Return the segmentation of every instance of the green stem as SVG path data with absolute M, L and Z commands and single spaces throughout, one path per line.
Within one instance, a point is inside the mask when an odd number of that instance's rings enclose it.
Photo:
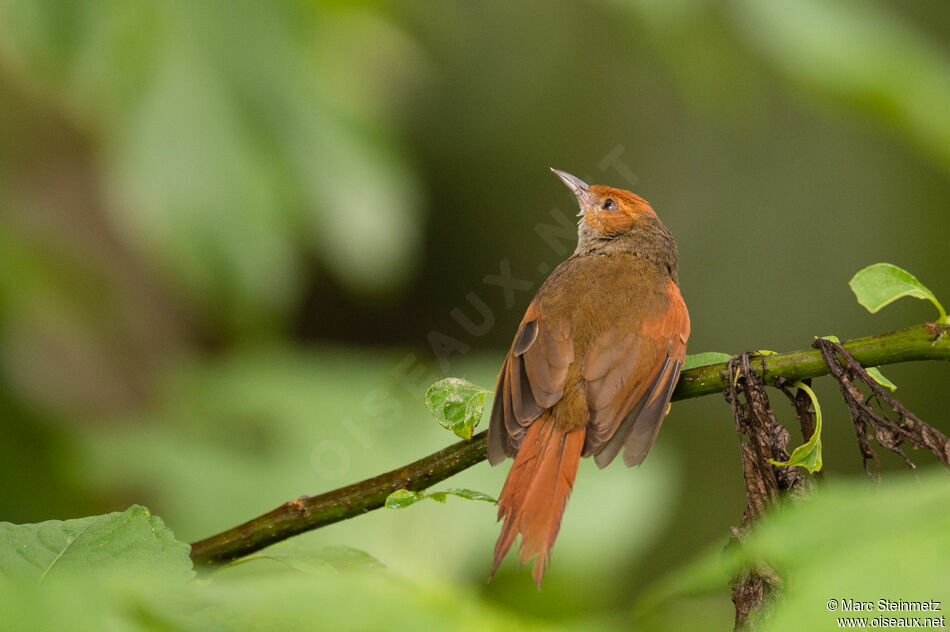
M 414 462 L 370 479 L 312 497 L 302 496 L 252 520 L 192 544 L 191 557 L 197 567 L 210 567 L 226 563 L 298 534 L 366 513 L 383 506 L 387 495 L 399 489 L 422 490 L 486 459 L 486 432 L 482 431 L 467 441 L 462 441 Z M 878 366 L 892 363 L 927 359 L 950 360 L 950 326 L 922 324 L 893 332 L 851 340 L 842 344 L 863 366 Z M 767 383 L 782 380 L 793 382 L 828 374 L 828 369 L 819 351 L 810 349 L 761 356 L 758 361 L 759 372 Z M 692 368 L 682 373 L 672 399 L 681 400 L 720 392 L 728 387 L 727 362 Z
M 941 325 L 950 325 L 950 318 L 940 302 L 935 299 L 934 297 L 933 302 L 938 310 L 939 316 L 937 323 Z
M 917 360 L 950 360 L 950 327 L 927 323 L 888 333 L 853 339 L 842 343 L 861 365 L 867 367 Z M 767 383 L 782 378 L 790 382 L 798 381 L 827 374 L 828 370 L 818 350 L 806 349 L 797 351 L 761 356 L 759 373 Z M 727 362 L 694 368 L 681 374 L 679 383 L 673 395 L 673 400 L 691 398 L 722 391 L 727 387 Z

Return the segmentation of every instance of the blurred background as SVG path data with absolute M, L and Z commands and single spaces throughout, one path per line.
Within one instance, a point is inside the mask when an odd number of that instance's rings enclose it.
M 186 541 L 204 538 L 302 494 L 316 494 L 394 468 L 455 440 L 428 416 L 421 397 L 429 383 L 452 374 L 489 387 L 537 283 L 572 249 L 573 198 L 547 167 L 562 168 L 588 181 L 632 189 L 649 200 L 679 241 L 681 286 L 692 318 L 691 352 L 803 349 L 815 335 L 861 336 L 933 319 L 929 304 L 903 300 L 874 317 L 858 306 L 846 284 L 855 271 L 879 260 L 901 265 L 950 303 L 946 262 L 950 237 L 950 17 L 943 1 L 796 3 L 624 0 L 577 2 L 142 2 L 2 0 L 0 9 L 0 521 L 25 522 L 76 517 L 145 504 Z M 715 396 L 675 404 L 651 457 L 635 470 L 583 463 L 542 594 L 510 558 L 492 583 L 485 583 L 498 530 L 492 505 L 455 499 L 373 514 L 302 536 L 306 544 L 357 546 L 409 581 L 454 586 L 483 607 L 545 621 L 608 625 L 624 620 L 638 592 L 700 553 L 723 545 L 745 506 L 730 407 Z M 940 427 L 945 415 L 950 366 L 910 363 L 885 369 L 908 408 Z M 837 480 L 862 476 L 852 425 L 833 383 L 815 382 L 825 410 L 825 476 Z M 676 617 L 730 627 L 733 609 L 726 590 L 684 605 Z M 506 469 L 482 464 L 443 484 L 498 494 Z M 901 464 L 882 454 L 885 470 Z

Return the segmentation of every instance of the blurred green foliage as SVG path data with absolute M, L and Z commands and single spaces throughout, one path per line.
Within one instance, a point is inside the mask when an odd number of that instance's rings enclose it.
M 98 629 L 108 621 L 121 621 L 125 629 L 208 629 L 231 630 L 312 627 L 346 630 L 379 629 L 413 629 L 423 624 L 451 630 L 589 629 L 590 621 L 541 622 L 479 602 L 470 591 L 425 579 L 405 580 L 382 568 L 378 561 L 359 550 L 340 547 L 311 550 L 297 542 L 282 543 L 197 581 L 191 579 L 186 545 L 175 541 L 172 533 L 142 507 L 133 507 L 124 513 L 69 521 L 17 526 L 0 523 L 0 589 L 13 598 L 0 603 L 2 620 L 16 629 L 40 629 L 62 621 L 72 629 Z M 633 611 L 635 621 L 650 630 L 682 630 L 682 614 L 705 593 L 717 591 L 744 567 L 767 561 L 781 576 L 783 597 L 775 606 L 768 630 L 820 629 L 834 624 L 838 616 L 943 616 L 947 574 L 943 561 L 950 553 L 950 493 L 945 472 L 931 469 L 917 477 L 899 476 L 874 489 L 863 481 L 829 485 L 812 497 L 784 507 L 765 518 L 742 545 L 714 551 L 673 573 L 640 596 Z M 878 611 L 880 601 L 942 601 L 937 613 Z M 874 603 L 874 612 L 858 613 L 837 609 L 845 599 Z M 605 629 L 629 629 L 629 620 L 599 621 Z M 38 551 L 45 559 L 27 559 Z M 715 621 L 705 618 L 706 630 Z
M 447 374 L 490 385 L 534 287 L 563 256 L 535 231 L 557 209 L 570 216 L 572 201 L 545 169 L 563 167 L 590 181 L 632 188 L 649 199 L 680 242 L 682 288 L 694 322 L 689 351 L 800 348 L 820 332 L 863 335 L 933 318 L 929 306 L 903 301 L 872 317 L 855 306 L 846 286 L 850 273 L 874 261 L 890 260 L 924 278 L 937 296 L 950 295 L 946 269 L 950 183 L 950 21 L 942 1 L 798 3 L 621 0 L 549 3 L 282 0 L 268 3 L 5 0 L 0 7 L 0 519 L 18 523 L 106 514 L 140 502 L 162 517 L 182 542 L 207 536 L 300 495 L 317 493 L 393 468 L 443 446 L 447 439 L 424 412 L 424 389 Z M 637 594 L 724 537 L 743 511 L 742 484 L 728 410 L 716 397 L 676 404 L 654 454 L 635 472 L 583 463 L 542 593 L 510 562 L 485 586 L 497 526 L 488 503 L 421 503 L 404 512 L 377 512 L 300 537 L 298 545 L 314 553 L 315 576 L 262 559 L 226 571 L 227 581 L 169 592 L 118 576 L 39 590 L 1 585 L 9 618 L 27 628 L 41 610 L 65 627 L 97 629 L 119 609 L 141 628 L 276 627 L 299 620 L 364 627 L 539 627 L 626 628 Z M 823 457 L 827 478 L 860 476 L 852 430 L 834 384 L 814 383 L 824 411 Z M 904 402 L 924 420 L 945 419 L 947 365 L 889 367 Z M 732 623 L 728 590 L 720 581 L 716 592 L 681 599 L 644 625 L 659 629 L 726 628 Z M 818 555 L 787 567 L 815 592 L 845 536 L 819 505 L 810 516 Z M 862 558 L 865 577 L 887 576 L 903 541 L 897 516 L 855 540 L 895 548 Z M 505 471 L 484 466 L 458 475 L 450 484 L 495 494 Z M 319 558 L 357 549 L 387 570 L 329 571 Z M 878 520 L 872 492 L 857 483 L 846 515 Z M 818 595 L 789 589 L 789 604 L 830 624 Z M 507 293 L 484 278 L 506 270 L 521 283 Z M 934 490 L 926 476 L 919 488 L 900 480 L 909 504 Z M 914 549 L 901 569 L 934 578 Z M 430 342 L 433 331 L 459 351 L 439 359 Z M 169 602 L 201 614 L 180 619 Z M 901 464 L 882 454 L 885 470 Z
M 165 576 L 175 581 L 184 582 L 194 577 L 187 544 L 176 541 L 161 519 L 151 515 L 145 507 L 133 506 L 124 512 L 63 521 L 46 521 L 38 524 L 16 525 L 0 522 L 0 575 L 12 583 L 39 585 L 66 577 L 91 573 L 106 575 L 113 573 L 146 574 L 153 576 Z
M 947 594 L 948 571 L 942 561 L 950 552 L 950 539 L 946 535 L 950 522 L 950 492 L 945 471 L 930 467 L 916 476 L 901 474 L 875 488 L 862 481 L 825 484 L 819 493 L 803 502 L 787 504 L 764 518 L 741 546 L 719 547 L 672 574 L 643 594 L 636 606 L 637 617 L 657 620 L 663 630 L 663 609 L 675 609 L 675 602 L 715 590 L 745 567 L 766 562 L 781 578 L 783 598 L 776 603 L 767 630 L 796 630 L 835 627 L 837 616 L 931 616 L 928 612 L 898 612 L 877 610 L 878 600 L 941 601 Z M 832 598 L 839 603 L 845 599 L 874 603 L 875 609 L 868 614 L 827 607 Z M 945 616 L 946 604 L 942 603 L 936 616 Z
M 0 587 L 5 597 L 0 606 L 4 629 L 26 630 L 59 629 L 92 630 L 110 628 L 132 630 L 223 630 L 325 628 L 342 630 L 405 629 L 424 623 L 438 629 L 531 629 L 511 617 L 478 605 L 471 596 L 451 588 L 406 581 L 379 571 L 379 564 L 362 552 L 337 548 L 316 551 L 278 546 L 266 554 L 249 557 L 238 568 L 193 581 L 187 544 L 175 541 L 173 533 L 143 507 L 133 507 L 123 513 L 67 521 L 17 526 L 0 523 Z M 266 561 L 288 562 L 289 567 L 266 566 Z M 44 559 L 30 558 L 39 551 Z M 254 568 L 246 573 L 244 563 Z
M 241 328 L 286 315 L 300 301 L 302 266 L 308 252 L 347 286 L 369 292 L 405 283 L 420 239 L 418 191 L 413 167 L 395 143 L 389 102 L 401 78 L 418 72 L 413 43 L 378 10 L 348 10 L 307 3 L 139 2 L 132 6 L 108 2 L 24 2 L 11 2 L 3 9 L 8 60 L 21 80 L 46 93 L 96 144 L 95 168 L 100 172 L 107 218 L 121 238 L 143 255 L 217 326 Z M 361 44 L 372 40 L 372 52 Z

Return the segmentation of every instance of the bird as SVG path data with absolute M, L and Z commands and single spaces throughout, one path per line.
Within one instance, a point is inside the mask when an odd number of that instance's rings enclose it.
M 574 194 L 579 204 L 578 243 L 572 255 L 551 272 L 529 304 L 498 375 L 487 438 L 487 456 L 492 467 L 511 457 L 515 458 L 498 499 L 498 521 L 504 520 L 495 548 L 490 580 L 520 533 L 521 565 L 535 558 L 532 575 L 539 591 L 581 458 L 590 456 L 603 469 L 622 451 L 627 467 L 641 464 L 654 443 L 684 362 L 690 329 L 689 315 L 679 288 L 676 241 L 647 201 L 628 190 L 589 184 L 567 172 L 551 169 Z

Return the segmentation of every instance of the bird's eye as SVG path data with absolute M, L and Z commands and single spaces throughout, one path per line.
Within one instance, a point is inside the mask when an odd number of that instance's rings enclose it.
M 602 205 L 603 210 L 608 211 L 613 211 L 616 207 L 615 201 L 611 198 L 607 198 Z

